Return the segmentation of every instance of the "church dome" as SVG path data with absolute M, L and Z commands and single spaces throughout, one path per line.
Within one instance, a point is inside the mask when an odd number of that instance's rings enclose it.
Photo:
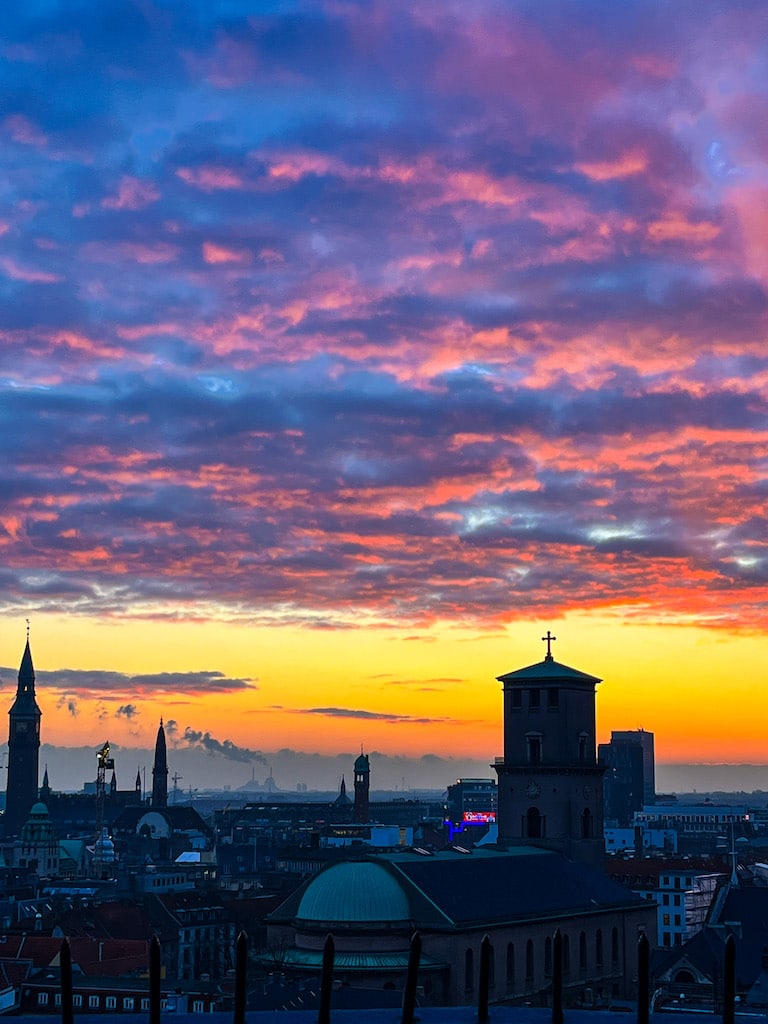
M 369 772 L 369 759 L 367 755 L 361 753 L 354 762 L 354 770 L 357 772 Z
M 382 865 L 369 861 L 355 861 L 336 864 L 321 872 L 309 885 L 301 898 L 296 915 L 297 921 L 348 924 L 365 922 L 370 923 L 407 923 L 412 917 L 407 896 L 397 881 Z
M 30 818 L 48 818 L 49 812 L 45 803 L 41 802 L 36 802 L 31 808 L 29 814 Z

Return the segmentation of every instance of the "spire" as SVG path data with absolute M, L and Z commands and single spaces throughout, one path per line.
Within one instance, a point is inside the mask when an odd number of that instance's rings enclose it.
M 141 793 L 142 789 L 140 765 L 137 769 L 137 774 L 135 784 L 135 789 L 137 793 Z
M 346 786 L 345 779 L 344 775 L 342 775 L 340 787 L 340 796 L 342 797 L 346 796 Z
M 110 782 L 110 795 L 116 794 L 117 790 L 117 784 L 116 773 L 113 767 L 112 776 Z
M 167 804 L 167 794 L 168 772 L 166 738 L 161 717 L 156 740 L 154 760 L 152 772 L 153 779 L 152 798 L 152 806 L 158 808 L 165 808 Z

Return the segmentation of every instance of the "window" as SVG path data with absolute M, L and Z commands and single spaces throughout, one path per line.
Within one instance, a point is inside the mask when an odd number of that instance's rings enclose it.
M 534 952 L 533 941 L 529 939 L 526 944 L 526 966 L 525 970 L 526 986 L 530 988 L 533 984 L 534 978 Z
M 511 710 L 522 710 L 522 690 L 518 689 L 511 690 Z
M 582 838 L 585 839 L 591 838 L 592 834 L 592 816 L 590 811 L 587 807 L 582 813 L 581 820 Z
M 547 704 L 548 710 L 557 710 L 559 707 L 559 690 L 555 688 L 547 690 Z
M 106 1009 L 115 1009 L 117 1005 L 117 1000 L 115 996 L 106 996 Z
M 611 962 L 614 967 L 618 966 L 619 962 L 619 940 L 617 927 L 613 927 L 611 935 Z
M 89 1008 L 94 1009 L 98 1008 L 100 1000 L 98 995 L 90 995 L 88 1001 Z
M 46 992 L 39 992 L 38 994 L 37 1001 L 39 1006 L 47 1005 L 49 1000 L 49 994 Z
M 568 975 L 570 972 L 570 944 L 568 935 L 563 935 L 561 948 L 562 952 L 562 965 L 563 975 Z
M 193 1013 L 204 1013 L 204 1002 L 201 1000 L 193 1000 Z
M 587 760 L 587 750 L 588 738 L 586 733 L 580 733 L 578 739 L 578 759 L 580 763 L 585 763 Z
M 681 904 L 681 897 L 679 894 L 675 894 L 673 900 L 674 905 L 676 906 L 680 906 Z
M 531 733 L 526 735 L 528 759 L 528 762 L 532 764 L 540 764 L 542 759 L 542 739 L 541 734 L 535 733 Z
M 665 894 L 663 895 L 663 899 L 662 901 L 664 906 L 669 906 L 670 902 L 670 898 L 669 894 Z
M 56 993 L 54 997 L 54 1004 L 57 1008 L 61 1006 L 62 996 L 61 998 L 61 993 Z
M 544 950 L 544 972 L 546 977 L 550 977 L 552 974 L 552 940 L 549 936 L 545 939 Z
M 675 914 L 674 917 L 674 923 L 677 927 L 681 925 L 681 915 L 679 914 Z
M 527 811 L 525 820 L 526 828 L 526 835 L 528 838 L 537 839 L 543 838 L 544 829 L 543 828 L 543 819 L 537 808 L 532 807 Z
M 465 955 L 465 991 L 470 992 L 474 990 L 474 956 L 472 948 L 467 948 Z
M 145 997 L 141 999 L 141 1011 L 145 1011 L 149 1010 L 150 1006 L 150 999 Z
M 529 710 L 536 711 L 540 710 L 541 704 L 541 694 L 539 688 L 531 688 L 529 691 Z
M 595 936 L 595 962 L 598 967 L 603 967 L 603 938 L 601 929 L 598 929 Z
M 510 942 L 507 946 L 506 955 L 506 982 L 508 990 L 513 990 L 515 985 L 515 953 L 514 944 Z
M 134 997 L 124 997 L 123 1002 L 123 1009 L 132 1011 L 134 1008 Z
M 495 988 L 496 983 L 495 970 L 495 951 L 493 945 L 489 945 L 489 988 Z
M 82 994 L 73 994 L 73 1007 L 82 1007 Z
M 581 972 L 586 972 L 587 968 L 587 940 L 585 932 L 581 930 L 579 938 L 579 968 Z
M 670 915 L 669 913 L 665 913 L 662 918 L 662 922 L 664 926 L 669 926 L 670 922 Z

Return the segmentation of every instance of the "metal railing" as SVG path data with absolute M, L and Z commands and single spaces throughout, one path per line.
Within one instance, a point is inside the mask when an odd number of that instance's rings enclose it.
M 415 1024 L 418 973 L 421 959 L 422 939 L 416 931 L 411 938 L 402 1007 L 401 1024 Z M 647 937 L 641 934 L 637 946 L 637 1024 L 650 1024 L 650 949 Z M 233 1024 L 246 1024 L 247 936 L 241 931 L 236 941 Z M 559 928 L 553 935 L 551 999 L 551 1024 L 564 1024 L 563 944 Z M 725 942 L 723 972 L 722 1024 L 735 1024 L 736 986 L 735 959 L 735 938 L 731 934 Z M 317 1024 L 331 1024 L 331 1001 L 335 953 L 334 937 L 329 934 L 324 943 Z M 159 939 L 155 935 L 151 940 L 149 954 L 149 1024 L 161 1024 L 161 951 Z M 60 952 L 61 1024 L 74 1024 L 72 959 L 69 941 L 65 937 Z M 481 942 L 478 987 L 477 1023 L 486 1024 L 490 1021 L 489 994 L 490 986 L 491 942 L 486 934 Z

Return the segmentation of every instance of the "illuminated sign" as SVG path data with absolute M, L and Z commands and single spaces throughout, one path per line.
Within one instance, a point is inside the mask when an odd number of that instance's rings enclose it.
M 496 822 L 496 812 L 490 811 L 463 811 L 463 822 L 469 824 L 490 824 Z

